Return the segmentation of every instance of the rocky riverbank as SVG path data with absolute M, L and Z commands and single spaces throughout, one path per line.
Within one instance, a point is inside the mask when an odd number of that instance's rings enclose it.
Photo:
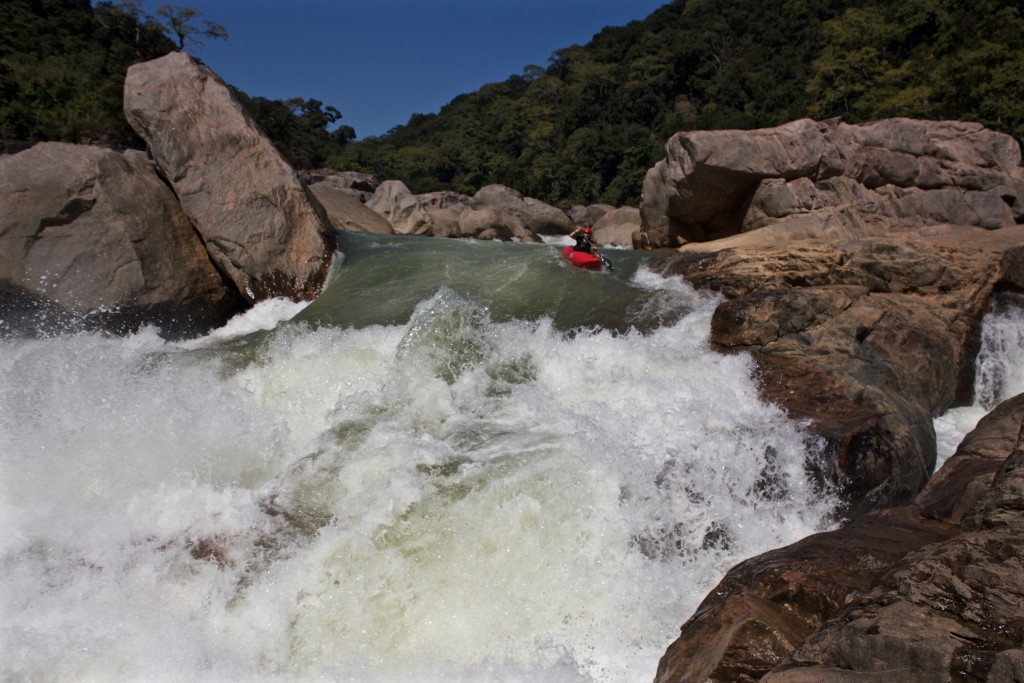
M 934 416 L 969 400 L 981 320 L 995 298 L 1024 292 L 1024 174 L 1018 142 L 973 123 L 896 119 L 855 126 L 836 121 L 799 121 L 762 131 L 698 131 L 677 134 L 666 145 L 667 157 L 647 173 L 642 207 L 573 207 L 570 214 L 501 186 L 487 186 L 471 197 L 454 193 L 413 194 L 399 181 L 321 171 L 295 172 L 250 120 L 217 76 L 181 52 L 131 68 L 125 86 L 125 114 L 149 146 L 149 154 L 47 142 L 0 157 L 0 333 L 9 334 L 96 328 L 122 333 L 155 323 L 171 336 L 197 335 L 266 297 L 312 300 L 321 289 L 335 251 L 336 230 L 527 241 L 568 233 L 575 223 L 593 223 L 600 244 L 679 249 L 651 260 L 651 268 L 723 295 L 712 322 L 712 344 L 723 353 L 750 353 L 760 373 L 762 396 L 807 423 L 808 436 L 821 442 L 821 458 L 806 465 L 843 496 L 847 525 L 742 563 L 709 595 L 662 660 L 658 681 L 807 680 L 1019 680 L 1023 678 L 1020 539 L 1024 502 L 1021 497 L 1022 403 L 1018 398 L 993 413 L 934 478 Z

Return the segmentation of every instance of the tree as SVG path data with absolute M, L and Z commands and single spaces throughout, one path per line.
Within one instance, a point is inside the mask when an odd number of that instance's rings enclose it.
M 164 4 L 157 9 L 157 15 L 163 19 L 167 29 L 177 37 L 179 49 L 184 50 L 187 43 L 199 47 L 204 43 L 196 36 L 204 36 L 216 39 L 228 40 L 228 33 L 224 26 L 210 21 L 203 20 L 203 28 L 197 28 L 192 21 L 202 15 L 195 8 Z

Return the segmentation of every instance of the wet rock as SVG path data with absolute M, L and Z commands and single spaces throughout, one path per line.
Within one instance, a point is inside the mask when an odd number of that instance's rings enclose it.
M 1002 404 L 984 418 L 911 505 L 872 512 L 839 529 L 814 536 L 747 561 L 733 568 L 698 608 L 660 662 L 656 682 L 757 680 L 784 683 L 831 681 L 1006 681 L 1019 680 L 1024 642 L 1024 572 L 1022 568 L 1024 524 L 1024 394 Z
M 159 179 L 151 162 L 138 152 L 121 154 L 110 149 L 62 143 L 40 143 L 19 153 L 0 157 L 0 195 L 5 201 L 0 216 L 0 327 L 5 332 L 33 333 L 98 328 L 121 333 L 134 331 L 141 325 L 156 324 L 166 336 L 175 337 L 201 333 L 221 323 L 244 306 L 243 298 L 221 277 L 170 189 Z
M 785 247 L 737 248 L 702 254 L 685 254 L 652 260 L 652 268 L 681 275 L 697 287 L 713 289 L 727 296 L 712 318 L 712 343 L 727 352 L 748 351 L 757 362 L 762 397 L 784 407 L 793 418 L 811 420 L 810 431 L 826 440 L 826 470 L 821 474 L 844 492 L 852 514 L 876 507 L 908 502 L 922 487 L 934 466 L 935 440 L 931 416 L 970 399 L 980 323 L 996 288 L 1016 275 L 1002 270 L 1003 255 L 1023 243 L 1024 231 L 1018 227 L 996 231 L 966 228 L 919 235 L 915 241 L 887 238 L 840 242 L 804 241 Z
M 970 451 L 958 450 L 961 466 L 958 478 L 963 479 L 963 460 L 998 461 L 997 452 L 1009 447 L 993 477 L 986 471 L 965 488 L 978 496 L 960 520 L 960 534 L 948 540 L 925 546 L 903 558 L 870 592 L 860 597 L 808 639 L 773 672 L 761 679 L 775 683 L 810 680 L 892 680 L 895 675 L 915 680 L 1004 681 L 1020 680 L 1024 650 L 1024 489 L 1024 395 L 1002 404 L 976 431 Z

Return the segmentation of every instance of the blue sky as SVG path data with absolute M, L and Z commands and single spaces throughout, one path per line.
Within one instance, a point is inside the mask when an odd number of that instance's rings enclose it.
M 342 111 L 342 123 L 353 127 L 359 138 L 382 134 L 417 113 L 434 113 L 459 94 L 475 91 L 486 83 L 502 81 L 531 64 L 547 67 L 550 55 L 557 49 L 587 42 L 605 26 L 620 26 L 647 16 L 669 0 L 172 0 L 143 0 L 143 11 L 152 15 L 163 3 L 194 8 L 201 13 L 196 24 L 209 20 L 225 26 L 231 38 L 227 41 L 206 40 L 200 49 L 188 49 L 228 82 L 250 95 L 278 99 L 296 97 L 317 99 Z

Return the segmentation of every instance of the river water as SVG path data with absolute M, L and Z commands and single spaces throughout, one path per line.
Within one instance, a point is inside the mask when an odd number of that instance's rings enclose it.
M 749 358 L 712 353 L 707 340 L 716 298 L 646 271 L 643 254 L 609 249 L 615 272 L 594 273 L 565 266 L 557 246 L 346 234 L 325 294 L 308 306 L 269 301 L 202 339 L 169 343 L 150 328 L 126 339 L 84 332 L 33 340 L 0 338 L 0 567 L 0 677 L 12 681 L 649 681 L 679 626 L 733 563 L 833 525 L 834 497 L 815 488 L 803 468 L 816 444 L 777 408 L 759 402 Z M 969 417 L 941 427 L 950 442 Z M 997 351 L 992 370 L 1009 392 Z

